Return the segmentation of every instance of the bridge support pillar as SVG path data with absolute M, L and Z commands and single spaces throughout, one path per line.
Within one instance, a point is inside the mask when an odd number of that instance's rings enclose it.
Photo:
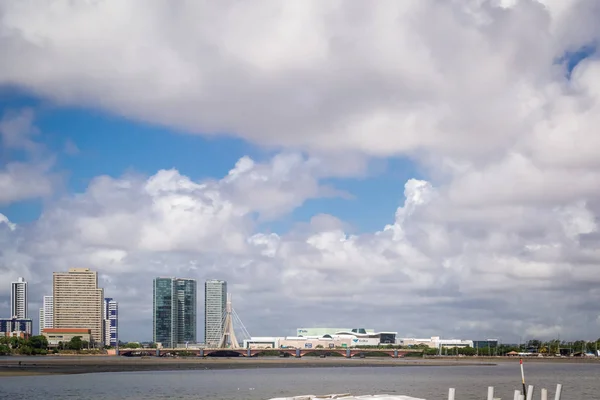
M 394 358 L 398 358 L 398 350 L 396 349 L 394 350 L 394 354 L 393 356 Z
M 156 351 L 156 357 L 160 357 L 160 349 L 157 348 Z
M 351 351 L 350 349 L 346 349 L 346 358 L 351 358 Z
M 247 357 L 250 358 L 251 356 L 251 350 L 249 347 L 247 350 Z
M 204 355 L 204 350 L 202 347 L 199 351 L 199 357 L 203 357 L 202 358 L 206 355 Z
M 295 356 L 296 358 L 300 358 L 301 357 L 301 353 L 300 349 L 296 349 L 295 352 Z

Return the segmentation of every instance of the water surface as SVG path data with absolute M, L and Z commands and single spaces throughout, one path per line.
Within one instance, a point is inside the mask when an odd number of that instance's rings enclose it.
M 514 390 L 521 387 L 518 363 L 502 363 L 496 366 L 469 366 L 447 367 L 423 366 L 409 367 L 297 368 L 230 370 L 169 371 L 11 377 L 0 378 L 0 398 L 13 400 L 28 399 L 60 400 L 67 399 L 186 399 L 253 400 L 307 394 L 322 394 L 350 392 L 354 394 L 372 394 L 377 393 L 402 394 L 424 398 L 428 400 L 446 399 L 448 388 L 453 386 L 457 391 L 457 400 L 479 400 L 487 398 L 487 386 L 496 386 L 496 396 L 506 400 L 512 400 Z M 539 387 L 549 388 L 552 400 L 556 383 L 563 383 L 563 400 L 597 400 L 600 396 L 600 364 L 531 363 L 526 366 L 527 383 L 535 385 L 537 392 L 535 398 L 539 399 Z

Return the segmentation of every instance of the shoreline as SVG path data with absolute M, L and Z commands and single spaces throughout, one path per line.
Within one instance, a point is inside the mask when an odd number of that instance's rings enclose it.
M 192 358 L 165 359 L 159 358 L 127 358 L 121 357 L 99 358 L 87 356 L 75 357 L 62 358 L 32 357 L 18 360 L 0 359 L 0 377 L 76 374 L 114 372 L 188 371 L 195 370 L 251 369 L 266 368 L 342 368 L 365 367 L 407 367 L 430 366 L 442 367 L 461 366 L 495 366 L 495 363 L 488 362 L 444 360 L 372 358 L 368 359 L 350 359 L 334 357 L 322 359 L 318 358 L 261 358 L 257 359 L 235 358 L 206 358 L 202 359 Z
M 479 357 L 475 358 L 455 357 L 420 358 L 378 358 L 350 359 L 339 357 L 317 358 L 310 357 L 300 358 L 247 358 L 243 357 L 229 358 L 177 358 L 90 356 L 48 356 L 8 357 L 0 359 L 0 377 L 78 374 L 112 372 L 142 372 L 208 370 L 275 368 L 342 368 L 365 367 L 420 367 L 425 366 L 436 367 L 485 366 L 493 366 L 503 363 L 517 363 L 520 358 L 492 357 Z M 599 359 L 547 358 L 536 358 L 524 358 L 525 362 L 568 363 L 598 363 Z

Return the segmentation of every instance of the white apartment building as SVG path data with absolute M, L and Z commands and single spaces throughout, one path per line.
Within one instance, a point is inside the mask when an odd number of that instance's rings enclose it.
M 43 329 L 54 328 L 53 319 L 53 296 L 43 296 L 43 306 L 39 312 L 39 330 L 41 335 Z
M 28 288 L 27 283 L 23 277 L 19 277 L 16 282 L 11 282 L 11 317 L 18 319 L 28 319 Z

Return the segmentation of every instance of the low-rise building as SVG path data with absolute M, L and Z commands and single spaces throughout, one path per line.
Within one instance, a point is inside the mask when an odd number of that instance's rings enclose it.
M 352 332 L 360 334 L 374 333 L 375 331 L 373 329 L 357 328 L 330 328 L 324 327 L 316 328 L 297 328 L 296 333 L 296 337 L 321 337 L 327 335 L 332 335 L 338 332 Z
M 31 335 L 24 331 L 13 331 L 8 333 L 6 332 L 0 332 L 0 337 L 16 337 L 24 339 L 28 339 Z
M 252 337 L 251 339 L 243 341 L 243 347 L 253 349 L 274 349 L 280 347 L 279 343 L 282 338 L 276 337 Z
M 463 347 L 473 347 L 473 340 L 455 339 L 441 339 L 439 336 L 435 336 L 427 339 L 421 338 L 404 338 L 400 340 L 400 344 L 407 347 L 420 346 L 424 345 L 431 348 L 438 348 L 442 347 L 446 348 Z
M 91 342 L 91 329 L 81 328 L 47 328 L 42 330 L 42 335 L 46 337 L 49 347 L 57 347 L 61 342 L 66 343 L 70 341 L 75 337 L 80 337 L 82 341 Z
M 284 348 L 308 349 L 315 348 L 340 348 L 370 346 L 377 346 L 396 343 L 396 332 L 368 332 L 364 329 L 353 329 L 333 332 L 315 336 L 305 335 L 286 337 L 254 337 L 249 340 L 244 340 L 244 347 L 253 349 Z
M 279 339 L 279 348 L 286 348 L 309 349 L 324 348 L 336 348 L 340 347 L 344 348 L 352 346 L 352 337 L 332 337 L 328 334 L 323 337 L 287 337 Z

